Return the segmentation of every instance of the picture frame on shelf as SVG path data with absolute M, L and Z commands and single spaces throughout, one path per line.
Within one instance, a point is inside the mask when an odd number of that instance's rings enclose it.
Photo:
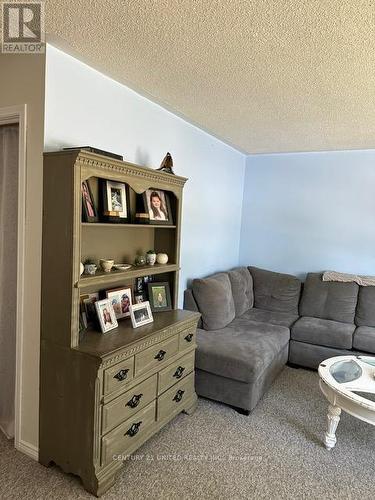
M 115 313 L 110 300 L 107 298 L 95 302 L 95 306 L 101 329 L 102 333 L 106 333 L 118 327 L 118 323 L 116 318 Z
M 127 184 L 119 182 L 103 179 L 100 180 L 101 192 L 101 216 L 105 221 L 115 223 L 125 223 L 130 222 L 129 188 Z
M 92 193 L 88 180 L 86 180 L 81 183 L 82 205 L 82 218 L 83 222 L 87 222 L 94 223 L 99 221 L 97 210 Z
M 132 288 L 129 284 L 128 286 L 120 287 L 115 289 L 107 290 L 106 295 L 110 301 L 114 310 L 115 314 L 117 320 L 125 318 L 130 317 L 130 307 L 133 303 L 132 296 Z
M 147 284 L 152 281 L 152 276 L 143 276 L 145 277 L 140 277 L 136 278 L 135 285 L 134 294 L 134 298 L 136 303 L 144 302 L 147 298 Z
M 151 282 L 147 284 L 148 290 L 148 296 L 152 312 L 168 311 L 172 309 L 171 295 L 170 290 L 170 286 L 169 282 Z
M 131 319 L 133 328 L 136 328 L 145 325 L 154 321 L 149 302 L 146 301 L 138 304 L 133 304 L 130 308 Z
M 80 311 L 79 318 L 79 334 L 82 335 L 87 328 L 87 323 L 86 319 L 85 314 L 84 312 Z
M 95 307 L 95 303 L 99 300 L 99 293 L 95 292 L 95 293 L 86 294 L 81 296 L 80 298 L 82 314 L 84 314 L 85 319 L 86 323 L 86 326 L 91 326 L 96 323 L 97 316 Z
M 135 304 L 139 304 L 144 302 L 144 298 L 142 294 L 136 294 L 134 297 L 134 302 Z
M 170 198 L 168 192 L 160 189 L 148 189 L 142 194 L 144 206 L 145 213 L 149 214 L 148 220 L 143 223 L 154 224 L 158 224 L 173 225 L 173 219 L 171 207 Z

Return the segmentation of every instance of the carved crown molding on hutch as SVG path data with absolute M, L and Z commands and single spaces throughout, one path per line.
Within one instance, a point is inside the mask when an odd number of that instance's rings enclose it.
M 88 169 L 98 169 L 112 173 L 118 173 L 122 175 L 128 175 L 142 179 L 152 183 L 159 183 L 162 181 L 165 185 L 183 187 L 187 180 L 186 178 L 166 173 L 159 171 L 155 171 L 149 168 L 140 166 L 134 164 L 108 158 L 108 160 L 103 160 L 103 157 L 90 152 L 80 151 L 76 159 L 76 164 L 77 164 Z M 83 178 L 86 175 L 83 171 Z M 85 181 L 85 178 L 80 179 Z

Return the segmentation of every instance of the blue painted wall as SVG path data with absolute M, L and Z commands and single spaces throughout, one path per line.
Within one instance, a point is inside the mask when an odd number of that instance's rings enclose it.
M 87 144 L 124 155 L 127 161 L 154 168 L 159 166 L 167 150 L 173 155 L 176 174 L 190 178 L 184 191 L 183 217 L 181 247 L 180 306 L 183 299 L 183 290 L 191 279 L 236 266 L 238 262 L 240 242 L 242 198 L 246 156 L 128 88 L 116 82 L 48 44 L 46 66 L 45 145 L 45 150 L 57 150 L 63 147 Z
M 245 177 L 240 249 L 240 263 L 254 265 L 277 271 L 292 273 L 303 278 L 308 271 L 335 270 L 352 273 L 375 275 L 375 150 L 310 153 L 256 155 L 248 157 Z
M 180 304 L 183 290 L 190 279 L 233 267 L 239 264 L 251 264 L 304 277 L 306 272 L 330 269 L 363 274 L 375 274 L 375 150 L 314 153 L 259 155 L 246 157 L 242 154 L 150 101 L 56 49 L 48 45 L 47 56 L 45 149 L 49 150 L 77 144 L 93 144 L 100 148 L 123 153 L 126 159 L 145 165 L 156 167 L 168 149 L 173 154 L 177 173 L 189 177 L 185 192 L 182 234 L 181 261 Z

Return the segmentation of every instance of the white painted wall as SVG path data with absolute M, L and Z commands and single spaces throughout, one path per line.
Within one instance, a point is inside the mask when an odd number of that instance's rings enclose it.
M 313 153 L 256 155 L 248 157 L 244 187 L 243 214 L 241 238 L 240 264 L 250 264 L 272 270 L 294 274 L 302 278 L 310 271 L 338 270 L 342 272 L 375 275 L 375 150 L 360 151 L 342 151 Z
M 127 161 L 154 168 L 158 167 L 167 150 L 173 155 L 176 174 L 189 177 L 184 193 L 181 258 L 180 304 L 182 304 L 182 292 L 189 279 L 206 275 L 219 270 L 225 270 L 238 264 L 239 253 L 243 186 L 246 156 L 124 86 L 110 79 L 75 59 L 48 45 L 47 52 L 45 127 L 45 150 L 56 150 L 66 146 L 90 145 L 106 150 L 122 154 Z

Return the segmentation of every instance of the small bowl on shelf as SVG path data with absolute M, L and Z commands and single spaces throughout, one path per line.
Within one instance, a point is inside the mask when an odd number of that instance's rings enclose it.
M 114 260 L 108 259 L 100 259 L 100 265 L 104 272 L 110 272 L 114 264 Z
M 114 263 L 113 267 L 115 270 L 124 271 L 129 270 L 132 266 L 131 264 L 123 263 Z

